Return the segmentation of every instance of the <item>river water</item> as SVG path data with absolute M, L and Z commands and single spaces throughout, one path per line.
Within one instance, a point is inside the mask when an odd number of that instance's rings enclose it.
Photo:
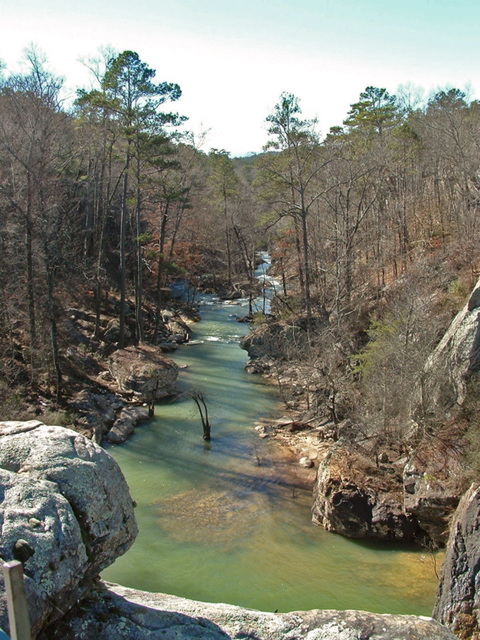
M 436 589 L 435 565 L 441 561 L 427 552 L 402 546 L 354 541 L 329 533 L 311 523 L 311 491 L 293 487 L 294 481 L 281 478 L 271 458 L 272 442 L 260 439 L 254 428 L 255 421 L 278 410 L 276 394 L 261 378 L 244 372 L 247 355 L 238 345 L 238 339 L 248 331 L 248 325 L 236 322 L 236 315 L 246 315 L 247 304 L 227 304 L 206 295 L 201 302 L 201 320 L 193 329 L 193 344 L 183 346 L 173 355 L 176 362 L 187 367 L 179 372 L 179 387 L 202 392 L 207 401 L 212 429 L 212 441 L 208 444 L 202 440 L 202 427 L 195 404 L 187 396 L 157 405 L 154 420 L 139 427 L 125 445 L 108 447 L 110 452 L 120 464 L 137 505 L 136 512 L 140 532 L 132 548 L 101 575 L 104 579 L 142 590 L 166 593 L 209 602 L 224 602 L 267 611 L 287 611 L 319 608 L 360 609 L 383 613 L 408 613 L 431 615 Z

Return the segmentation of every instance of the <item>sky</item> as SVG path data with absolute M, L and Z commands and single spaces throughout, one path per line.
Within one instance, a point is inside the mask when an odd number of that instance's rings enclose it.
M 466 91 L 471 99 L 480 99 L 480 2 L 476 0 L 134 0 L 0 0 L 0 58 L 9 72 L 21 72 L 25 49 L 33 45 L 44 55 L 52 72 L 64 78 L 67 96 L 74 98 L 76 88 L 93 86 L 87 61 L 100 56 L 101 48 L 136 51 L 144 63 L 156 70 L 156 80 L 179 83 L 183 96 L 171 109 L 189 117 L 186 128 L 194 132 L 197 140 L 203 140 L 203 150 L 224 149 L 235 156 L 261 151 L 268 140 L 266 120 L 283 92 L 293 93 L 299 100 L 305 118 L 317 118 L 320 133 L 326 134 L 331 126 L 341 125 L 351 106 L 367 86 L 382 87 L 395 94 L 402 85 L 411 95 L 423 91 L 426 97 L 434 91 L 454 87 Z

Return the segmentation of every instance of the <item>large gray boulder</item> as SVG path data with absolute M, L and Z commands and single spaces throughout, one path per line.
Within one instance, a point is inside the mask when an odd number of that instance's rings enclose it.
M 441 570 L 439 585 L 433 616 L 438 620 L 452 629 L 461 638 L 480 638 L 480 488 L 479 484 L 473 484 L 463 497 L 457 509 L 452 526 L 446 554 Z
M 348 611 L 318 610 L 280 614 L 257 611 L 226 604 L 208 604 L 167 595 L 137 591 L 116 585 L 103 584 L 79 610 L 75 611 L 48 633 L 48 640 L 90 640 L 95 637 L 104 640 L 117 640 L 122 637 L 131 640 L 152 640 L 160 638 L 167 640 L 191 640 L 195 638 L 206 640 L 250 639 L 257 640 L 455 640 L 455 636 L 446 628 L 429 618 L 395 615 L 381 615 L 358 611 Z
M 25 583 L 34 636 L 41 627 L 64 614 L 85 592 L 98 574 L 131 546 L 137 533 L 132 501 L 124 476 L 113 458 L 93 442 L 73 431 L 61 427 L 47 426 L 37 421 L 23 422 L 0 422 L 0 525 L 2 533 L 0 541 L 0 556 L 3 561 L 19 560 L 24 563 Z M 8 629 L 3 584 L 0 583 L 0 626 Z
M 149 403 L 175 394 L 176 390 L 175 385 L 178 374 L 178 366 L 171 360 L 163 356 L 159 349 L 143 346 L 141 347 L 129 347 L 115 351 L 109 359 L 108 363 L 109 371 L 116 384 L 116 389 L 119 393 L 134 397 L 141 402 Z

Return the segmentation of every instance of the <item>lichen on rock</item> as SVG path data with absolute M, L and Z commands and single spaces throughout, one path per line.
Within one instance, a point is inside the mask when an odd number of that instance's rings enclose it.
M 131 546 L 138 532 L 132 502 L 123 473 L 111 456 L 96 444 L 75 432 L 61 427 L 45 425 L 37 421 L 24 422 L 0 422 L 0 524 L 1 528 L 0 555 L 3 561 L 18 559 L 24 562 L 25 582 L 34 635 L 44 625 L 62 615 L 83 595 L 93 579 Z M 5 603 L 4 598 L 0 602 L 0 626 L 7 627 Z M 28 548 L 34 551 L 19 558 L 21 548 Z
M 440 574 L 439 586 L 433 616 L 442 623 L 450 627 L 461 639 L 480 639 L 480 486 L 474 483 L 463 497 L 457 509 L 452 525 L 445 558 Z
M 47 636 L 49 640 L 89 640 L 96 637 L 105 640 L 117 640 L 122 637 L 138 640 L 153 640 L 159 638 L 186 640 L 197 638 L 204 640 L 250 639 L 265 640 L 455 640 L 455 636 L 447 629 L 431 619 L 416 616 L 382 615 L 359 611 L 314 610 L 285 613 L 263 612 L 226 604 L 209 604 L 167 595 L 144 592 L 104 583 L 91 596 L 87 606 L 73 612 Z

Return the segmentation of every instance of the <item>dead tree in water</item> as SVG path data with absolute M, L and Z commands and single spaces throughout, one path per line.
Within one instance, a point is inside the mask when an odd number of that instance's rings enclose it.
M 206 402 L 202 393 L 198 392 L 194 392 L 190 394 L 192 398 L 196 404 L 201 418 L 203 429 L 203 439 L 206 441 L 210 441 L 210 425 L 208 415 L 208 411 L 207 407 Z
M 157 375 L 155 386 L 152 390 L 150 399 L 148 403 L 148 414 L 150 418 L 154 416 L 155 406 L 156 397 L 159 385 L 160 379 L 159 381 L 159 376 Z

